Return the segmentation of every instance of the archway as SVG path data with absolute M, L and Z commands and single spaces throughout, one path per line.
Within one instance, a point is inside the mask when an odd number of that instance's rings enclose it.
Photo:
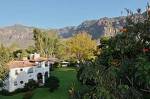
M 38 83 L 41 84 L 43 83 L 43 77 L 42 73 L 38 73 L 37 76 Z
M 45 76 L 44 74 L 45 78 L 46 81 L 48 78 L 48 72 L 45 72 Z

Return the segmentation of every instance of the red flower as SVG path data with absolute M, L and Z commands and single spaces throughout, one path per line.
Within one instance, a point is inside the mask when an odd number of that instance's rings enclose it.
M 150 49 L 146 48 L 143 48 L 143 52 L 148 52 Z
M 125 28 L 123 29 L 121 29 L 120 32 L 127 32 L 127 29 Z

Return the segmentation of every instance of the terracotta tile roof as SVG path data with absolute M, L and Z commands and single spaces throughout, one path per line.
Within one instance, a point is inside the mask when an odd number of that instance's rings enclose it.
M 9 69 L 13 68 L 17 68 L 30 67 L 36 66 L 36 64 L 27 60 L 25 61 L 21 60 L 23 61 L 10 61 L 7 65 Z
M 48 59 L 49 58 L 40 57 L 38 58 L 29 60 L 32 62 L 36 62 L 47 61 Z
M 60 61 L 56 58 L 50 58 L 48 60 L 53 62 L 57 62 Z

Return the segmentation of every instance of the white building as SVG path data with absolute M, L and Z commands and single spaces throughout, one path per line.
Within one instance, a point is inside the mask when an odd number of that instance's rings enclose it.
M 7 91 L 12 92 L 19 88 L 23 88 L 26 82 L 27 83 L 29 82 L 27 81 L 33 80 L 37 81 L 39 84 L 43 84 L 45 83 L 45 79 L 49 77 L 49 73 L 50 63 L 47 58 L 43 58 L 38 54 L 31 54 L 29 60 L 26 59 L 17 61 L 10 61 L 8 64 L 9 72 L 5 79 L 4 84 L 4 89 L 9 90 Z
M 62 61 L 61 64 L 62 67 L 67 67 L 69 63 L 70 62 Z

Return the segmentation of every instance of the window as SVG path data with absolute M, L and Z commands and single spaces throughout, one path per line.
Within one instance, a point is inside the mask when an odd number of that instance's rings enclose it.
M 29 75 L 29 73 L 33 73 L 33 68 L 29 68 L 28 73 Z
M 39 61 L 37 68 L 41 68 L 42 65 Z
M 15 71 L 15 75 L 18 75 L 18 71 L 16 69 Z
M 17 86 L 17 81 L 15 81 L 14 84 L 14 86 Z
M 39 66 L 38 64 L 37 68 L 41 68 L 40 64 Z
M 48 67 L 49 62 L 46 62 L 45 65 L 45 67 Z
M 20 71 L 23 71 L 23 69 L 20 69 Z
M 23 84 L 25 82 L 21 81 L 20 80 L 20 84 Z
M 33 81 L 33 79 L 29 79 L 28 82 Z

